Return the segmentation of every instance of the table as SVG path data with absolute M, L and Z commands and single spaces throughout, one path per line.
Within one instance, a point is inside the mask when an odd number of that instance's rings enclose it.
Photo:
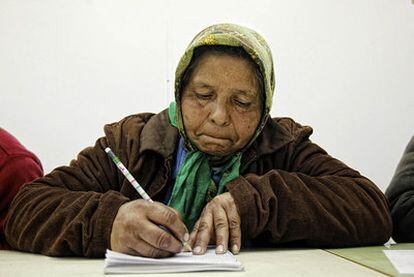
M 383 250 L 414 250 L 414 243 L 400 243 L 398 244 L 394 244 L 383 246 L 361 247 L 352 248 L 332 249 L 326 249 L 326 251 L 344 258 L 349 260 L 353 262 L 375 270 L 376 271 L 392 276 L 414 276 L 414 274 L 410 275 L 406 274 L 402 275 L 397 271 L 389 260 L 384 254 Z
M 208 276 L 218 277 L 223 276 L 231 277 L 246 276 L 262 277 L 263 276 L 333 276 L 337 277 L 344 276 L 385 276 L 381 273 L 338 256 L 329 252 L 319 249 L 248 249 L 242 251 L 236 258 L 245 265 L 245 272 L 208 272 Z M 0 276 L 4 277 L 21 276 L 77 276 L 103 276 L 104 259 L 73 258 L 57 258 L 15 251 L 6 251 L 4 250 L 0 252 Z M 206 276 L 206 273 L 194 272 L 196 273 L 163 274 L 159 275 L 164 277 L 177 276 L 183 277 L 194 276 Z M 156 274 L 146 275 L 140 275 L 125 275 L 128 276 L 145 276 L 150 277 L 157 276 Z

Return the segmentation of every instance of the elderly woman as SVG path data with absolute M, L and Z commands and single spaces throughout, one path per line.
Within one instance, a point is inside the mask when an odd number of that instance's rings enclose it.
M 215 244 L 217 254 L 230 250 L 236 254 L 244 242 L 272 245 L 290 244 L 314 247 L 338 247 L 381 244 L 387 241 L 391 232 L 391 223 L 386 198 L 372 182 L 327 153 L 308 139 L 313 129 L 300 125 L 290 118 L 269 118 L 274 88 L 274 73 L 271 52 L 263 38 L 252 30 L 231 24 L 209 26 L 195 37 L 180 60 L 176 71 L 175 102 L 159 114 L 143 113 L 130 116 L 118 122 L 104 126 L 105 136 L 97 140 L 95 146 L 83 150 L 69 166 L 59 167 L 43 178 L 25 186 L 19 193 L 12 205 L 6 228 L 7 239 L 12 246 L 25 251 L 37 252 L 55 256 L 74 255 L 101 257 L 107 248 L 125 253 L 154 257 L 164 257 L 181 251 L 184 244 L 190 246 L 194 254 L 204 254 L 209 243 Z M 144 201 L 106 155 L 104 150 L 108 146 L 112 149 L 155 202 Z

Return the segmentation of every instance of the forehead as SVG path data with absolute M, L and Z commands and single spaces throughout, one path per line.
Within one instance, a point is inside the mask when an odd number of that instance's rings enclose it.
M 224 87 L 236 90 L 258 94 L 259 92 L 259 83 L 254 66 L 251 61 L 241 57 L 224 53 L 208 52 L 200 56 L 191 75 L 189 85 L 198 86 Z

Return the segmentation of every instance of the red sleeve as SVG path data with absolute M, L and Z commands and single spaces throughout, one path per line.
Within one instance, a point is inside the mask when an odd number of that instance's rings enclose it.
M 40 163 L 31 156 L 23 155 L 19 155 L 15 156 L 9 156 L 2 165 L 0 165 L 0 240 L 0 249 L 8 249 L 10 248 L 5 239 L 3 227 L 6 216 L 11 203 L 18 190 L 22 185 L 35 179 L 43 175 L 43 171 Z

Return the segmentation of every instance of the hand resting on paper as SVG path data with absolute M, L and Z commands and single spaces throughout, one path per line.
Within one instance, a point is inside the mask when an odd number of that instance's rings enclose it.
M 192 248 L 194 254 L 205 254 L 208 244 L 211 243 L 216 245 L 216 253 L 225 253 L 230 245 L 231 253 L 237 254 L 241 246 L 241 231 L 240 224 L 241 222 L 239 214 L 233 198 L 229 192 L 217 196 L 210 201 L 205 207 L 199 219 L 196 223 L 190 236 L 189 244 Z
M 175 210 L 158 202 L 151 202 L 139 199 L 124 204 L 120 207 L 113 223 L 110 240 L 112 250 L 126 254 L 150 257 L 166 257 L 181 252 L 184 241 L 188 240 L 189 235 L 185 225 L 180 219 L 179 213 Z M 171 233 L 165 232 L 159 225 L 166 227 Z

